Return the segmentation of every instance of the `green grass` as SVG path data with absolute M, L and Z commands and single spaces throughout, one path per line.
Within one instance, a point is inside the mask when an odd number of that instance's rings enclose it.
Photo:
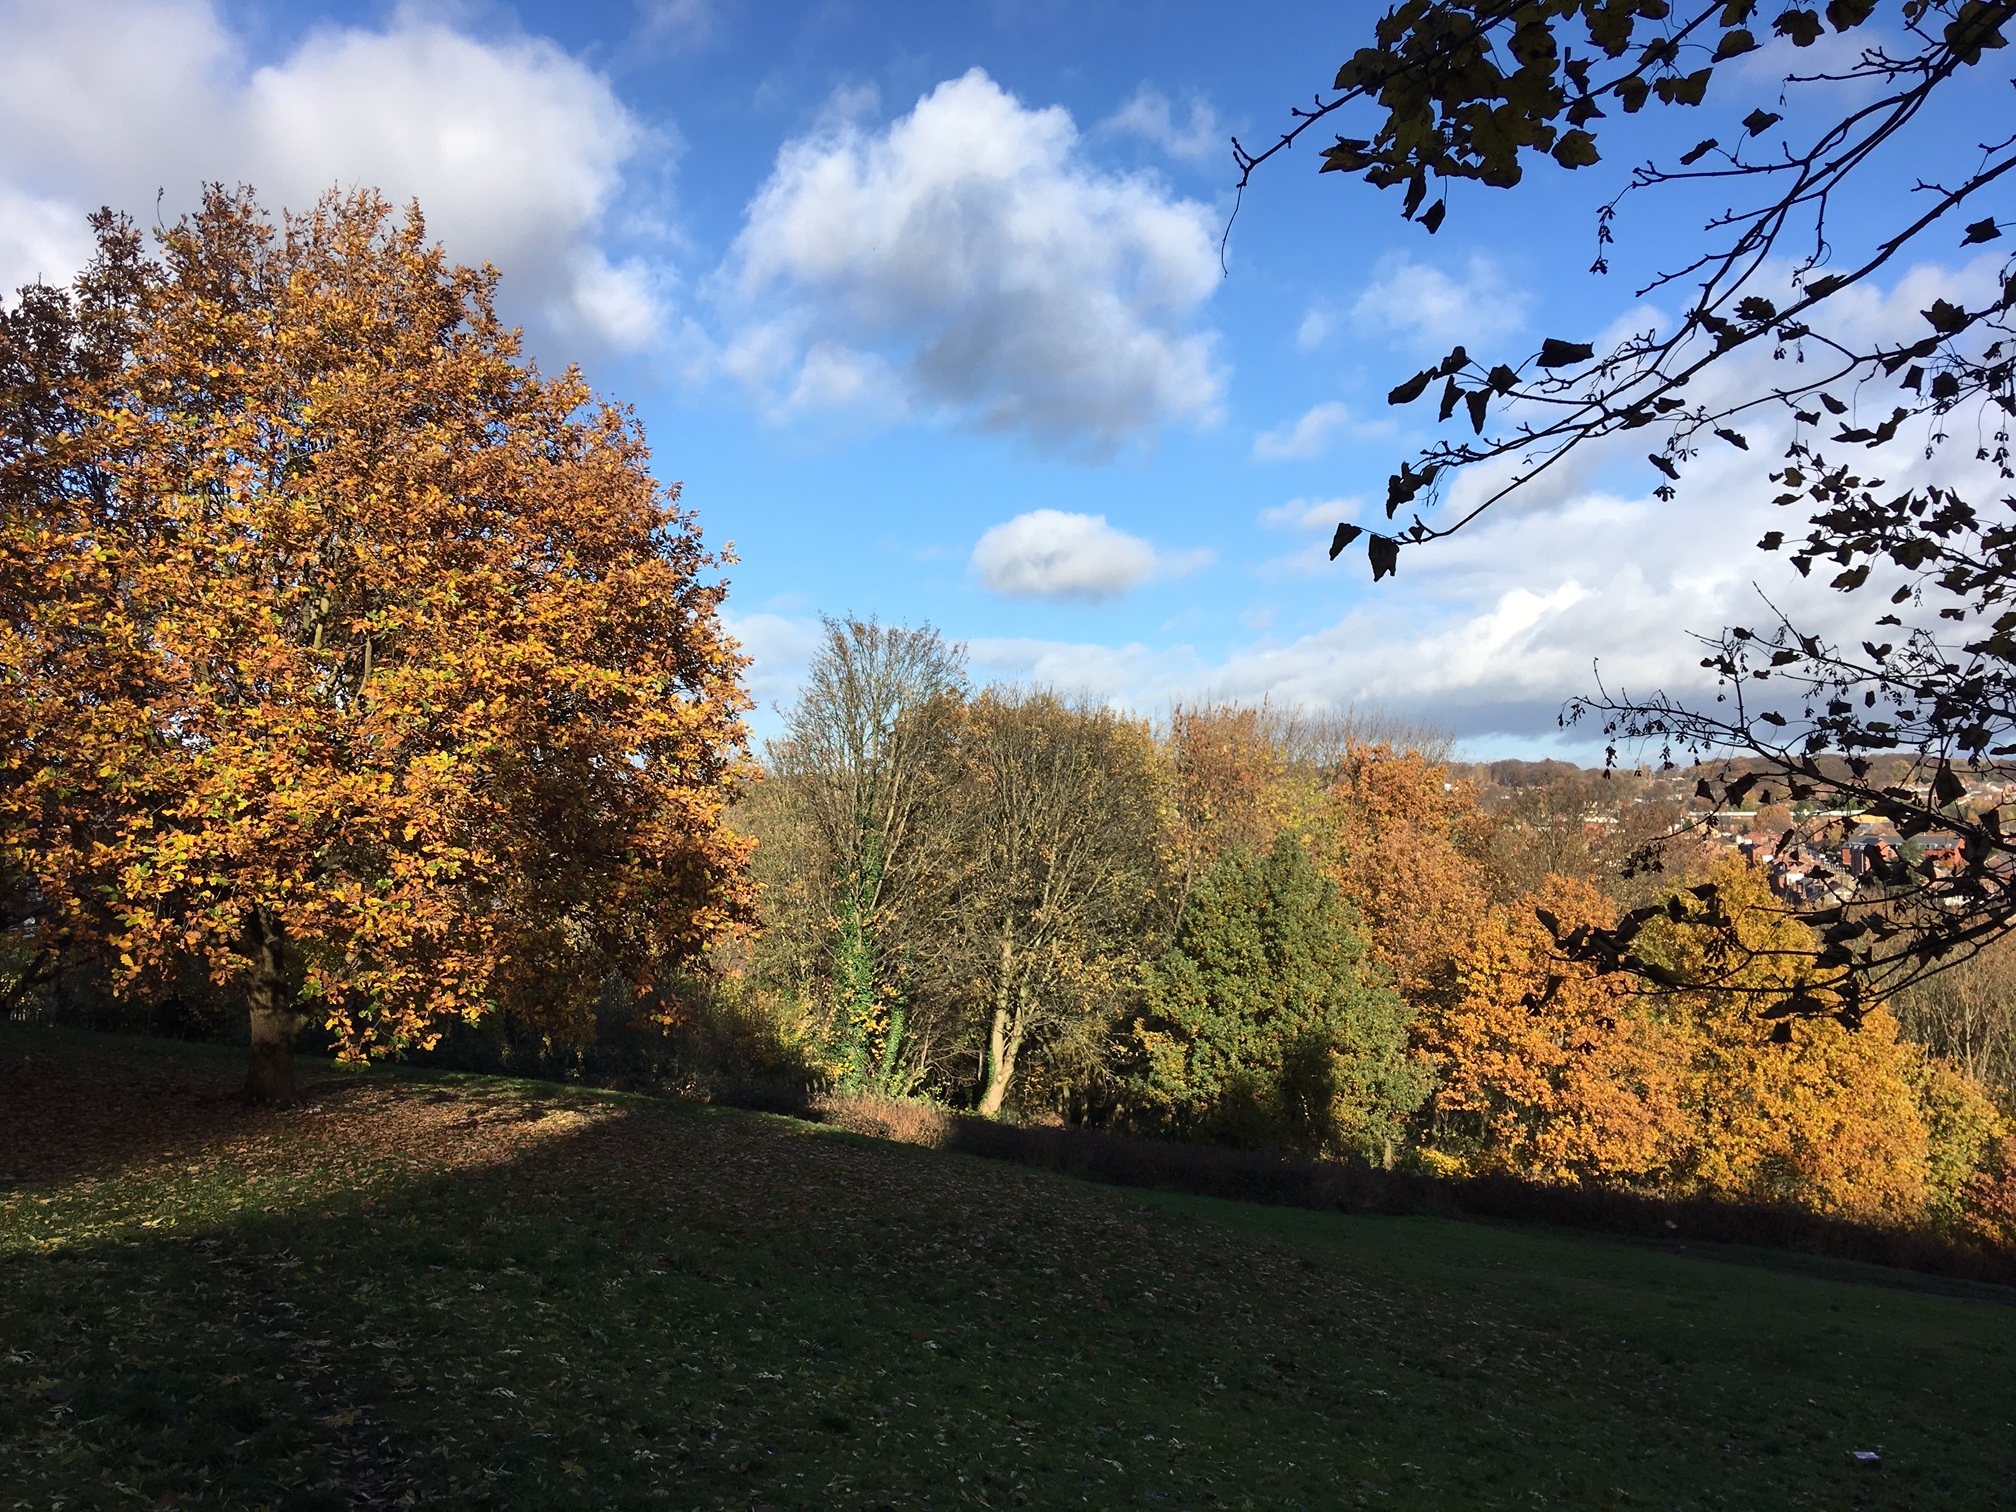
M 10 1030 L 0 1046 L 0 1508 L 89 1507 L 1326 1507 L 1985 1508 L 2016 1504 L 2016 1311 L 2011 1294 L 1812 1260 L 1417 1219 L 1345 1217 L 1113 1189 L 774 1119 L 510 1081 L 318 1072 L 304 1109 L 257 1115 L 230 1100 L 237 1059 L 211 1050 Z M 1856 1468 L 1852 1449 L 1879 1450 L 1881 1468 Z

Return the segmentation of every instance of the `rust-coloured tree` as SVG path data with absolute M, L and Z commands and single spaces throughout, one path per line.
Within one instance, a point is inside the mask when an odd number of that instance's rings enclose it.
M 1396 984 L 1417 1006 L 1448 997 L 1454 989 L 1456 966 L 1467 954 L 1490 896 L 1488 870 L 1481 861 L 1487 823 L 1466 783 L 1450 783 L 1447 767 L 1418 752 L 1382 745 L 1351 745 L 1340 764 L 1327 803 L 1326 868 L 1364 918 L 1374 958 L 1391 972 Z
M 549 1032 L 575 1030 L 614 977 L 641 996 L 745 914 L 744 847 L 720 823 L 744 770 L 739 659 L 716 619 L 722 592 L 690 517 L 650 475 L 642 436 L 626 413 L 595 401 L 577 374 L 540 375 L 492 310 L 495 272 L 451 266 L 427 240 L 417 207 L 398 219 L 374 193 L 333 196 L 276 227 L 245 192 L 217 190 L 149 256 L 124 220 L 98 217 L 98 258 L 72 291 L 28 290 L 0 330 L 0 381 L 8 399 L 0 465 L 0 864 L 32 902 L 12 924 L 38 948 L 101 951 L 125 988 L 192 958 L 244 990 L 251 1024 L 251 1095 L 289 1097 L 292 1041 L 310 1014 L 354 1057 L 430 1043 L 442 1023 L 506 1006 Z

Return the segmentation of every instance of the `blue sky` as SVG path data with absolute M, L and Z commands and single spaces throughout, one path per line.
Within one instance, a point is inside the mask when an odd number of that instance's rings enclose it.
M 1686 635 L 1754 614 L 1757 590 L 1798 593 L 1749 543 L 1766 527 L 1755 460 L 1705 459 L 1678 505 L 1657 505 L 1646 468 L 1600 459 L 1372 587 L 1356 554 L 1333 567 L 1320 551 L 1337 519 L 1365 517 L 1391 466 L 1427 438 L 1419 411 L 1389 411 L 1384 391 L 1455 341 L 1515 361 L 1546 335 L 1589 340 L 1659 318 L 1632 290 L 1709 206 L 1672 200 L 1627 207 L 1612 275 L 1590 277 L 1595 208 L 1634 158 L 1678 151 L 1777 91 L 1775 49 L 1685 119 L 1652 112 L 1606 142 L 1606 163 L 1578 174 L 1540 170 L 1514 195 L 1459 188 L 1439 236 L 1400 222 L 1394 198 L 1330 175 L 1302 148 L 1263 171 L 1218 262 L 1232 179 L 1227 134 L 1258 143 L 1327 79 L 1377 14 L 1371 6 L 1052 3 L 799 5 L 740 0 L 498 5 L 279 5 L 220 0 L 0 0 L 0 282 L 63 276 L 81 253 L 86 208 L 183 208 L 206 179 L 251 181 L 270 202 L 297 205 L 338 181 L 419 198 L 454 255 L 501 266 L 506 307 L 545 366 L 579 360 L 597 387 L 636 406 L 665 480 L 681 480 L 711 542 L 736 544 L 729 619 L 756 660 L 751 685 L 767 706 L 788 696 L 825 611 L 931 623 L 970 645 L 976 674 L 1082 688 L 1148 713 L 1208 695 L 1381 708 L 1450 727 L 1474 755 L 1551 753 L 1560 701 L 1606 680 L 1687 689 L 1698 657 Z M 1953 253 L 1949 266 L 1914 266 L 1856 316 L 1878 329 L 1986 271 Z M 1948 109 L 2006 112 L 2007 68 Z

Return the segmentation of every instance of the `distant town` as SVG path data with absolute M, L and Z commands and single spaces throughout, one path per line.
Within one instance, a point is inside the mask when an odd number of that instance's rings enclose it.
M 1688 835 L 1704 861 L 1732 853 L 1764 872 L 1774 895 L 1790 904 L 1819 907 L 1851 897 L 1860 879 L 1899 860 L 1933 878 L 1951 877 L 1963 866 L 1962 837 L 1948 829 L 1903 837 L 1889 820 L 1872 813 L 1785 799 L 1762 788 L 1741 807 L 1719 811 L 1695 789 L 1708 768 L 1685 768 L 1662 774 L 1638 769 L 1605 773 L 1560 761 L 1506 761 L 1451 765 L 1450 784 L 1469 782 L 1482 804 L 1515 829 L 1576 831 L 1592 853 L 1620 858 L 1662 836 Z M 2016 778 L 1999 772 L 1989 780 L 1972 779 L 1958 806 L 1977 813 L 2011 802 Z M 1900 760 L 1883 785 L 1904 788 L 1923 800 L 1929 798 L 1929 784 L 1913 780 L 1911 765 Z

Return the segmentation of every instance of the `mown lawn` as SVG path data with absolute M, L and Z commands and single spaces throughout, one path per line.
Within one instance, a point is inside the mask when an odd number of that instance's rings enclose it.
M 316 1071 L 304 1106 L 273 1115 L 238 1106 L 234 1054 L 0 1028 L 0 1507 L 1326 1507 L 1987 1508 L 2016 1502 L 2016 1296 L 1815 1262 L 1414 1219 L 1351 1218 L 1125 1191 L 762 1117 L 510 1081 Z

